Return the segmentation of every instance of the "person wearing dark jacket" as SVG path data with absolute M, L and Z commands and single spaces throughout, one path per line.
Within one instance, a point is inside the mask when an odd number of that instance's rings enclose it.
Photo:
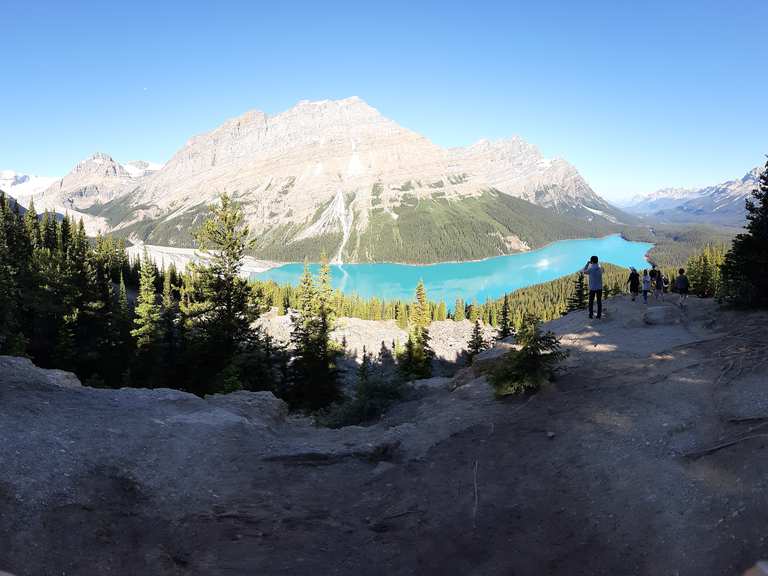
M 627 282 L 628 283 L 632 301 L 635 301 L 639 293 L 640 285 L 640 275 L 634 267 L 630 267 L 630 273 Z
M 685 273 L 685 268 L 679 268 L 678 275 L 675 279 L 675 288 L 678 293 L 680 298 L 679 303 L 680 307 L 683 308 L 686 302 L 688 295 L 690 286 L 690 282 Z

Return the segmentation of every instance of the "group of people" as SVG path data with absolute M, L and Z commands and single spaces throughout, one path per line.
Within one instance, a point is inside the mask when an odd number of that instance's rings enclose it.
M 632 301 L 635 301 L 642 290 L 643 302 L 648 304 L 648 295 L 653 292 L 655 299 L 663 301 L 665 292 L 669 289 L 670 283 L 668 278 L 654 264 L 650 270 L 644 269 L 641 275 L 634 267 L 630 267 L 630 274 L 626 283 L 629 287 Z M 583 269 L 589 280 L 589 319 L 594 318 L 594 305 L 597 301 L 597 319 L 602 318 L 603 269 L 597 256 L 592 256 Z M 674 280 L 674 289 L 679 295 L 679 306 L 683 308 L 688 296 L 690 284 L 684 268 L 680 268 Z

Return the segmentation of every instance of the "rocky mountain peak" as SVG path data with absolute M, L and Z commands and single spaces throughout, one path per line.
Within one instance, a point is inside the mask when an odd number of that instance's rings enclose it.
M 107 178 L 117 177 L 121 178 L 130 176 L 122 165 L 117 162 L 109 155 L 98 151 L 88 158 L 78 163 L 70 174 L 87 175 L 92 175 Z

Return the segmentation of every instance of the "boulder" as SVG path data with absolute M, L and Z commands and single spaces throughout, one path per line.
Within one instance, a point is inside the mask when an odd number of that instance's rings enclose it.
M 681 321 L 681 312 L 677 307 L 670 305 L 662 305 L 660 306 L 651 306 L 643 313 L 643 323 L 650 325 L 667 325 L 676 324 Z
M 286 403 L 276 397 L 270 392 L 237 391 L 227 394 L 217 394 L 206 397 L 206 401 L 210 404 L 228 411 L 246 419 L 251 423 L 271 425 L 277 425 L 283 423 L 288 413 L 288 407 Z
M 21 357 L 7 356 L 0 356 L 0 383 L 5 384 L 16 382 L 22 383 L 27 381 L 67 388 L 77 388 L 81 387 L 81 383 L 75 374 L 66 371 L 55 369 L 43 369 L 34 365 L 30 359 Z

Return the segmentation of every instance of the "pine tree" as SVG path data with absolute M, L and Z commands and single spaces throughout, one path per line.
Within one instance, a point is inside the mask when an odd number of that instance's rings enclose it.
M 550 379 L 557 364 L 568 356 L 568 352 L 562 350 L 559 339 L 552 331 L 542 332 L 540 320 L 531 315 L 525 315 L 517 334 L 517 341 L 521 348 L 512 350 L 505 354 L 490 375 L 490 380 L 498 397 L 537 389 Z
M 453 317 L 455 321 L 463 321 L 465 318 L 465 302 L 461 299 L 456 299 L 454 306 L 454 310 Z
M 402 329 L 407 329 L 409 324 L 409 317 L 407 308 L 404 303 L 398 301 L 395 305 L 395 319 L 398 326 Z
M 469 361 L 471 363 L 476 355 L 486 349 L 488 345 L 484 337 L 482 326 L 479 320 L 476 320 L 474 324 L 472 333 L 469 341 L 467 345 L 467 349 Z
M 479 306 L 476 299 L 474 299 L 470 307 L 468 317 L 471 322 L 475 322 L 480 316 L 481 310 L 480 312 Z
M 5 208 L 5 197 L 0 195 L 0 354 L 20 352 L 12 349 L 11 342 L 17 327 L 17 310 L 18 288 L 15 282 L 14 271 L 12 267 L 9 247 L 7 243 L 6 219 L 13 216 Z
M 423 281 L 420 281 L 417 285 L 408 339 L 404 351 L 398 358 L 399 367 L 402 374 L 407 378 L 429 378 L 431 374 L 431 366 L 434 355 L 430 345 L 429 327 L 431 320 L 428 301 Z
M 411 317 L 411 321 L 416 330 L 421 331 L 428 329 L 431 322 L 430 306 L 427 299 L 425 287 L 423 281 L 420 279 L 416 289 L 416 297 L 414 305 L 414 311 Z
M 119 328 L 121 344 L 123 348 L 130 346 L 130 327 L 132 323 L 131 313 L 127 295 L 127 291 L 122 273 L 121 272 L 120 276 L 117 300 L 116 311 L 115 315 L 117 324 Z
M 136 304 L 134 324 L 135 328 L 131 331 L 131 335 L 136 339 L 137 350 L 141 353 L 153 352 L 158 343 L 161 332 L 161 321 L 160 307 L 157 303 L 157 297 L 155 289 L 156 275 L 155 268 L 145 249 L 140 274 L 139 290 Z
M 361 363 L 357 370 L 358 386 L 365 386 L 369 381 L 371 377 L 372 369 L 371 367 L 372 361 L 371 355 L 367 351 L 365 346 L 363 346 L 362 356 Z
M 514 333 L 511 315 L 511 308 L 509 295 L 505 293 L 502 306 L 498 330 L 498 338 L 503 339 L 509 337 Z
M 391 350 L 387 348 L 386 343 L 382 340 L 378 358 L 379 370 L 382 376 L 388 376 L 393 370 L 395 366 L 394 351 L 395 353 L 395 344 L 393 341 Z
M 55 214 L 46 210 L 44 214 L 40 225 L 41 227 L 41 233 L 43 241 L 43 246 L 52 252 L 58 250 L 58 232 L 57 230 Z
M 447 316 L 447 309 L 445 301 L 441 300 L 437 307 L 436 318 L 439 321 L 446 320 Z
M 34 201 L 30 199 L 30 203 L 24 216 L 24 225 L 32 246 L 34 248 L 40 248 L 42 245 L 42 236 L 41 234 L 39 218 L 34 205 Z
M 583 273 L 578 273 L 573 281 L 573 285 L 572 292 L 567 301 L 565 313 L 585 309 L 588 303 L 588 296 Z
M 179 316 L 179 306 L 175 296 L 175 289 L 172 283 L 172 275 L 167 269 L 163 276 L 163 288 L 161 300 L 161 338 L 159 347 L 163 360 L 167 381 L 175 370 L 180 350 L 178 322 Z
M 297 309 L 291 318 L 292 324 L 291 340 L 294 347 L 294 360 L 291 365 L 290 384 L 287 399 L 294 407 L 309 411 L 313 411 L 324 408 L 341 398 L 336 361 L 339 351 L 331 341 L 330 334 L 333 328 L 333 313 L 330 296 L 330 268 L 326 261 L 322 268 L 317 286 L 306 263 L 298 290 Z
M 59 250 L 63 254 L 67 254 L 72 237 L 71 225 L 69 216 L 65 215 L 58 229 L 57 242 Z
M 239 276 L 246 252 L 254 245 L 255 240 L 250 237 L 250 232 L 241 207 L 233 202 L 226 193 L 219 198 L 219 204 L 210 207 L 210 215 L 194 235 L 201 251 L 210 256 L 210 265 L 197 267 L 203 299 L 207 307 L 203 329 L 211 350 L 219 349 L 215 363 L 220 369 L 229 361 L 239 345 L 253 336 L 251 325 L 256 317 L 257 310 L 252 306 L 250 289 L 247 282 Z
M 759 177 L 758 187 L 752 191 L 751 197 L 746 200 L 746 217 L 745 232 L 737 235 L 721 266 L 724 297 L 735 304 L 764 306 L 768 305 L 768 160 Z

